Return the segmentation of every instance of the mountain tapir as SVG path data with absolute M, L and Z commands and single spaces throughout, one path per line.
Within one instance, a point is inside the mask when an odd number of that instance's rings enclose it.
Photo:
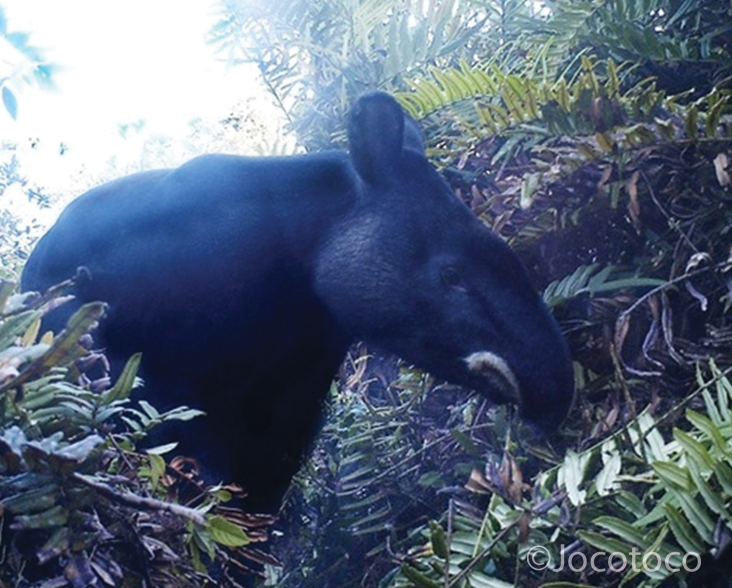
M 482 393 L 497 403 L 515 402 L 523 418 L 546 432 L 556 428 L 568 412 L 573 396 L 573 374 L 566 342 L 514 253 L 457 198 L 425 157 L 420 129 L 389 94 L 375 93 L 361 97 L 351 110 L 348 126 L 349 150 L 284 157 L 201 156 L 175 169 L 142 172 L 101 185 L 73 201 L 35 248 L 21 277 L 23 290 L 43 290 L 83 270 L 72 305 L 49 316 L 46 325 L 59 331 L 74 307 L 93 299 L 108 302 L 108 314 L 99 327 L 98 341 L 114 364 L 141 350 L 146 397 L 160 409 L 184 404 L 201 408 L 208 416 L 190 422 L 179 439 L 181 452 L 196 457 L 213 481 L 234 480 L 246 487 L 250 509 L 274 512 L 318 429 L 329 386 L 350 344 L 361 339 L 439 377 Z

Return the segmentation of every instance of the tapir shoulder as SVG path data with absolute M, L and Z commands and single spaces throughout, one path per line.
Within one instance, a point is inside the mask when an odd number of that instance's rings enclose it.
M 233 196 L 264 197 L 286 197 L 291 194 L 323 194 L 346 190 L 353 184 L 355 175 L 348 155 L 340 150 L 318 153 L 288 156 L 254 157 L 220 154 L 210 154 L 197 157 L 170 172 L 160 187 L 160 192 L 172 192 L 179 198 L 187 193 L 194 197 L 203 192 L 217 198 L 229 198 Z

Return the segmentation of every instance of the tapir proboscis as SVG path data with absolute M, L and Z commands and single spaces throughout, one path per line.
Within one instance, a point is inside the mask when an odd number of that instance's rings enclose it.
M 360 97 L 349 115 L 349 150 L 284 157 L 201 156 L 177 168 L 139 173 L 101 185 L 73 201 L 34 249 L 22 276 L 23 290 L 43 290 L 74 275 L 80 267 L 88 278 L 77 284 L 74 301 L 50 314 L 46 325 L 58 331 L 76 305 L 95 300 L 108 302 L 108 312 L 96 335 L 114 366 L 140 350 L 147 398 L 162 409 L 185 404 L 206 411 L 179 440 L 181 452 L 196 457 L 214 481 L 234 480 L 246 487 L 250 509 L 274 512 L 318 429 L 328 388 L 349 346 L 358 339 L 392 353 L 444 380 L 471 388 L 497 402 L 514 402 L 523 418 L 545 432 L 555 429 L 566 416 L 573 397 L 573 374 L 566 342 L 514 253 L 457 198 L 425 157 L 419 128 L 390 95 L 375 93 Z

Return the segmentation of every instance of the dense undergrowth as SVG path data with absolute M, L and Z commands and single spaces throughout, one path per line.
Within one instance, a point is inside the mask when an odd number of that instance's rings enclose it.
M 543 84 L 496 68 L 443 70 L 399 97 L 430 129 L 432 157 L 441 161 L 458 195 L 490 226 L 506 238 L 520 254 L 569 339 L 575 361 L 577 401 L 559 436 L 537 441 L 516 422 L 473 397 L 364 353 L 354 352 L 334 400 L 333 415 L 291 509 L 303 526 L 286 551 L 302 562 L 282 582 L 287 586 L 351 586 L 357 576 L 365 586 L 433 587 L 450 586 L 729 586 L 732 492 L 732 399 L 729 310 L 732 300 L 730 157 L 732 134 L 728 92 L 715 89 L 703 96 L 667 95 L 651 79 L 629 84 L 633 69 L 583 58 L 571 83 Z M 612 553 L 624 554 L 627 566 L 611 560 Z
M 13 295 L 14 284 L 0 282 L 0 562 L 0 586 L 72 586 L 203 586 L 211 583 L 207 567 L 215 559 L 215 577 L 232 587 L 263 563 L 275 563 L 260 547 L 272 522 L 271 517 L 250 515 L 226 504 L 241 491 L 234 486 L 207 488 L 197 476 L 196 465 L 178 456 L 167 463 L 160 453 L 169 453 L 173 447 L 158 447 L 143 451 L 136 448 L 154 426 L 170 419 L 185 420 L 198 417 L 200 412 L 183 407 L 162 414 L 144 400 L 133 404 L 129 398 L 133 389 L 141 383 L 135 378 L 140 356 L 132 356 L 116 383 L 110 384 L 105 356 L 94 351 L 89 333 L 104 314 L 103 303 L 86 304 L 73 316 L 63 332 L 39 334 L 40 320 L 45 311 L 64 301 L 65 283 L 43 295 Z

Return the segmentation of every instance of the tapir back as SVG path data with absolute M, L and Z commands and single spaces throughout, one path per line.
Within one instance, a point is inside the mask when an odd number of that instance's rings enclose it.
M 214 344 L 223 337 L 219 330 L 255 328 L 257 320 L 269 320 L 265 307 L 296 306 L 309 299 L 310 272 L 319 242 L 353 204 L 352 173 L 342 153 L 334 153 L 283 159 L 211 155 L 198 158 L 177 169 L 139 173 L 105 184 L 78 198 L 65 210 L 54 227 L 40 240 L 23 273 L 23 290 L 42 290 L 73 276 L 78 267 L 84 267 L 90 277 L 77 288 L 78 303 L 99 299 L 109 303 L 109 324 L 124 323 L 130 343 L 126 351 L 134 352 L 137 339 L 158 341 L 183 315 L 188 329 Z M 177 354 L 182 353 L 186 340 L 178 342 Z M 199 343 L 191 342 L 193 354 L 198 354 Z

